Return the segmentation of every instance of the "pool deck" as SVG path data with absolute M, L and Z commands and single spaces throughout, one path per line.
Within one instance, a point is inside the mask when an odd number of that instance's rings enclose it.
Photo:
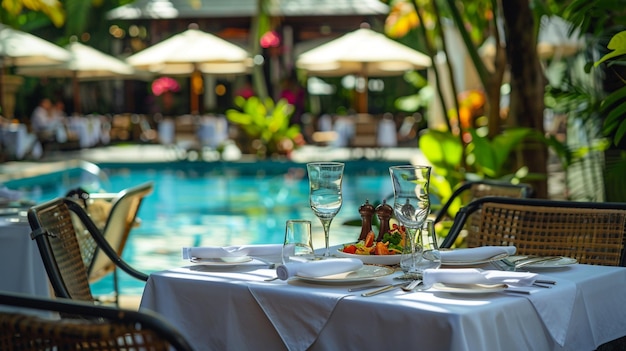
M 149 145 L 125 145 L 109 146 L 51 153 L 36 161 L 12 161 L 0 163 L 0 182 L 12 179 L 17 179 L 50 172 L 60 168 L 62 169 L 81 161 L 85 161 L 97 164 L 108 163 L 164 163 L 181 161 L 206 162 L 224 161 L 231 162 L 253 162 L 255 158 L 235 153 L 225 154 L 221 157 L 215 152 L 211 150 L 206 150 L 202 153 L 195 151 L 187 151 L 161 145 Z M 423 165 L 428 163 L 418 148 L 401 148 L 363 149 L 305 146 L 293 152 L 289 159 L 294 162 L 303 163 L 314 161 L 345 161 L 358 159 L 396 161 L 400 164 L 414 163 Z

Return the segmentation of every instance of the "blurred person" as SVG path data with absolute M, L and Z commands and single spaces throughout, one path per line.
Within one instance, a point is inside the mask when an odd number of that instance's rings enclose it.
M 42 142 L 64 142 L 67 140 L 67 136 L 65 128 L 65 118 L 55 111 L 52 102 L 49 98 L 43 98 L 38 106 L 34 110 L 31 116 L 31 129 Z

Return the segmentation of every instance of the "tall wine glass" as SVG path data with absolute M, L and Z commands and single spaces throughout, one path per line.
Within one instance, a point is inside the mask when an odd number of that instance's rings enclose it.
M 394 166 L 389 168 L 393 184 L 394 198 L 394 213 L 397 219 L 406 229 L 406 237 L 400 264 L 401 268 L 405 274 L 405 278 L 416 279 L 422 273 L 418 271 L 418 264 L 422 259 L 423 246 L 420 239 L 421 235 L 416 235 L 417 231 L 421 229 L 430 211 L 429 186 L 431 167 L 427 166 L 401 165 L 403 166 Z
M 331 222 L 342 206 L 342 183 L 344 167 L 344 163 L 332 162 L 315 162 L 307 164 L 307 169 L 309 180 L 309 196 L 310 206 L 314 213 L 320 220 L 323 226 L 325 238 L 325 248 L 324 257 L 330 257 L 329 240 L 329 230 Z

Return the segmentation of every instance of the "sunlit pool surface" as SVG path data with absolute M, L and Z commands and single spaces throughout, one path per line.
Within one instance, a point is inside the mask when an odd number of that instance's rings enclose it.
M 68 190 L 80 186 L 90 191 L 116 192 L 149 181 L 154 182 L 154 192 L 144 199 L 138 215 L 142 223 L 132 231 L 122 257 L 139 270 L 150 272 L 188 264 L 180 258 L 183 246 L 282 243 L 286 219 L 296 218 L 309 219 L 313 222 L 314 246 L 323 247 L 323 232 L 320 222 L 313 214 L 308 203 L 308 181 L 305 164 L 266 161 L 249 164 L 205 163 L 174 163 L 170 164 L 126 165 L 100 164 L 105 175 L 98 177 L 80 170 L 20 181 L 8 182 L 7 186 L 20 189 L 32 199 L 38 202 L 64 195 Z M 364 161 L 347 161 L 343 186 L 344 204 L 331 226 L 331 245 L 356 240 L 361 228 L 342 225 L 347 221 L 361 218 L 357 209 L 366 199 L 373 203 L 380 202 L 392 192 L 388 168 L 392 162 Z M 141 294 L 143 283 L 120 273 L 122 294 Z M 92 287 L 97 294 L 111 292 L 111 278 L 107 277 Z

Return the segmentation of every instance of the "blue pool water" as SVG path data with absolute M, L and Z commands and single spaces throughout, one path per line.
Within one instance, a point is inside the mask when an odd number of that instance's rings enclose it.
M 323 232 L 320 222 L 313 214 L 308 204 L 308 181 L 305 164 L 263 161 L 253 163 L 196 163 L 188 162 L 161 164 L 99 164 L 103 174 L 99 176 L 76 169 L 39 177 L 5 183 L 11 188 L 21 190 L 31 199 L 38 202 L 64 195 L 68 190 L 80 186 L 90 191 L 115 192 L 148 181 L 154 182 L 154 192 L 143 201 L 138 215 L 142 224 L 132 231 L 123 256 L 132 265 L 141 270 L 149 272 L 185 265 L 180 256 L 182 246 L 282 243 L 285 220 L 295 218 L 309 219 L 313 222 L 314 246 L 323 247 Z M 342 225 L 347 221 L 360 218 L 358 208 L 366 199 L 373 203 L 379 202 L 392 192 L 388 166 L 395 165 L 387 161 L 347 161 L 343 184 L 344 202 L 341 210 L 331 225 L 331 245 L 355 240 L 361 231 L 359 227 Z M 144 284 L 120 273 L 122 294 L 141 294 Z M 105 293 L 112 290 L 111 279 L 106 278 L 93 286 L 95 293 Z

